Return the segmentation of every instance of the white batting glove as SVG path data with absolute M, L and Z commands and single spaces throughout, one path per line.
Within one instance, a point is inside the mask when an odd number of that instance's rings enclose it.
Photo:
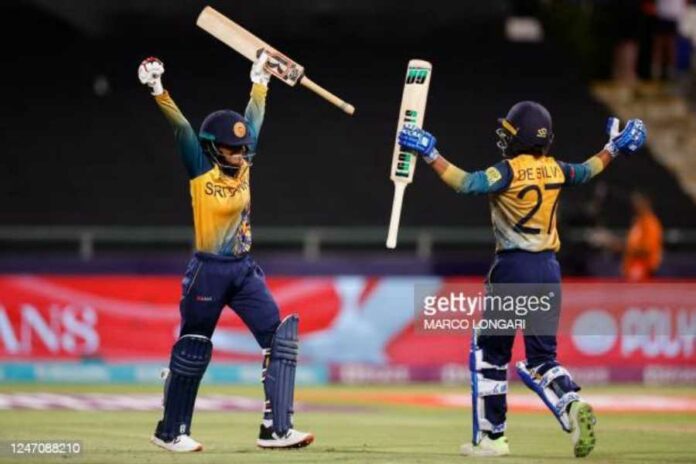
M 162 94 L 164 90 L 161 81 L 161 77 L 165 70 L 162 61 L 155 57 L 149 57 L 142 61 L 138 69 L 138 76 L 141 83 L 150 87 L 152 96 L 157 96 Z
M 619 151 L 613 142 L 613 139 L 619 135 L 620 131 L 620 120 L 615 117 L 610 117 L 607 121 L 605 131 L 609 137 L 609 140 L 603 149 L 607 150 L 614 158 L 618 155 Z
M 253 83 L 259 84 L 267 87 L 271 78 L 271 74 L 266 70 L 266 64 L 268 61 L 269 57 L 265 50 L 263 50 L 254 62 L 252 66 L 250 74 L 250 78 Z

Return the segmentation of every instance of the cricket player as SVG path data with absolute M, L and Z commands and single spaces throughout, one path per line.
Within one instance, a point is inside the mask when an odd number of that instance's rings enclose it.
M 244 115 L 226 109 L 214 112 L 206 117 L 197 135 L 162 85 L 163 63 L 157 58 L 147 58 L 140 64 L 138 72 L 141 83 L 148 86 L 157 104 L 173 128 L 178 150 L 189 178 L 195 234 L 195 253 L 189 263 L 183 279 L 180 304 L 181 326 L 179 337 L 173 346 L 164 391 L 164 412 L 151 440 L 156 445 L 173 452 L 202 451 L 202 445 L 190 436 L 193 411 L 199 385 L 211 358 L 213 347 L 211 339 L 223 307 L 230 306 L 248 327 L 262 349 L 263 357 L 262 379 L 265 393 L 265 408 L 257 444 L 260 448 L 297 448 L 309 445 L 314 439 L 313 435 L 293 429 L 293 405 L 295 374 L 299 345 L 297 315 L 290 315 L 281 322 L 278 308 L 266 285 L 263 271 L 251 257 L 250 200 L 250 170 L 265 112 L 265 103 L 270 75 L 267 70 L 269 57 L 262 52 L 251 68 L 251 97 Z
M 525 101 L 514 104 L 505 118 L 499 119 L 500 127 L 496 130 L 504 159 L 486 170 L 467 172 L 448 162 L 437 150 L 435 136 L 414 126 L 407 126 L 398 134 L 401 147 L 419 153 L 444 182 L 461 194 L 488 194 L 496 246 L 496 256 L 487 278 L 489 292 L 511 284 L 531 289 L 543 284 L 556 290 L 556 304 L 560 310 L 560 268 L 555 255 L 560 247 L 556 218 L 559 196 L 564 187 L 586 183 L 605 169 L 619 153 L 631 154 L 641 148 L 646 139 L 646 129 L 642 121 L 633 118 L 620 133 L 618 119 L 610 118 L 607 126 L 610 137 L 603 149 L 583 163 L 564 163 L 548 155 L 553 139 L 552 119 L 546 108 L 536 102 Z M 525 384 L 538 394 L 556 417 L 564 430 L 572 435 L 575 456 L 587 456 L 595 446 L 593 409 L 578 394 L 580 388 L 573 380 L 570 373 L 556 360 L 556 335 L 558 324 L 558 311 L 548 316 L 551 327 L 544 331 L 524 331 L 526 361 L 517 363 L 517 372 Z M 499 456 L 509 454 L 509 445 L 505 436 L 506 418 L 507 368 L 510 361 L 515 334 L 509 333 L 477 333 L 473 336 L 469 362 L 472 376 L 473 441 L 462 446 L 462 454 L 477 456 Z

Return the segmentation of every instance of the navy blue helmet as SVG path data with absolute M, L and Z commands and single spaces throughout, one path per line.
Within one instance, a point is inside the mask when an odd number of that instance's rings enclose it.
M 495 131 L 499 138 L 497 145 L 502 151 L 504 157 L 510 157 L 520 154 L 527 154 L 542 155 L 547 153 L 553 141 L 552 119 L 548 110 L 539 103 L 530 101 L 523 101 L 515 104 L 509 111 L 505 117 L 498 119 L 500 127 Z
M 222 146 L 234 149 L 241 149 L 248 162 L 252 154 L 248 152 L 250 147 L 254 142 L 254 137 L 250 129 L 248 122 L 243 116 L 236 112 L 229 110 L 220 110 L 212 113 L 205 118 L 200 128 L 198 136 L 204 151 L 211 161 L 219 166 L 224 171 L 231 173 L 236 172 L 238 168 L 227 164 L 217 147 Z

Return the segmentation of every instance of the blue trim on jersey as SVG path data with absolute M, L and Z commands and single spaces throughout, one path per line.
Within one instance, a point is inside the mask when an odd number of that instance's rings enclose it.
M 586 163 L 568 163 L 560 161 L 557 161 L 565 176 L 565 185 L 579 185 L 587 182 L 593 177 L 590 165 Z
M 184 165 L 190 179 L 193 179 L 211 170 L 213 165 L 205 155 L 203 151 L 197 136 L 189 124 L 188 126 L 175 128 L 175 137 L 177 142 L 178 150 L 181 156 Z
M 506 159 L 485 170 L 475 171 L 466 176 L 463 181 L 460 189 L 460 193 L 475 194 L 485 194 L 496 193 L 505 190 L 510 184 L 513 177 L 513 173 Z M 501 177 L 493 183 L 489 183 L 489 179 L 486 173 L 487 170 L 494 168 L 500 173 Z
M 247 122 L 254 141 L 248 148 L 250 154 L 255 154 L 261 127 L 262 127 L 265 115 L 265 100 L 256 98 L 252 89 L 252 95 L 246 107 L 244 116 Z

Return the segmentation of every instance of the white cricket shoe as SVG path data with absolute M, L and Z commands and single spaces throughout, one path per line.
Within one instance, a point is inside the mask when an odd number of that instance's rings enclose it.
M 477 445 L 470 443 L 463 444 L 460 448 L 460 453 L 465 456 L 484 457 L 492 457 L 509 455 L 510 453 L 507 437 L 503 436 L 494 440 L 485 435 Z
M 175 438 L 174 440 L 167 442 L 154 435 L 152 436 L 151 441 L 155 445 L 172 452 L 198 452 L 203 450 L 202 444 L 193 439 L 188 435 L 182 434 Z
M 272 427 L 266 427 L 261 424 L 259 436 L 257 440 L 257 446 L 264 449 L 283 449 L 302 448 L 310 445 L 314 440 L 313 434 L 299 431 L 290 428 L 287 433 L 282 437 L 280 437 L 273 431 Z

